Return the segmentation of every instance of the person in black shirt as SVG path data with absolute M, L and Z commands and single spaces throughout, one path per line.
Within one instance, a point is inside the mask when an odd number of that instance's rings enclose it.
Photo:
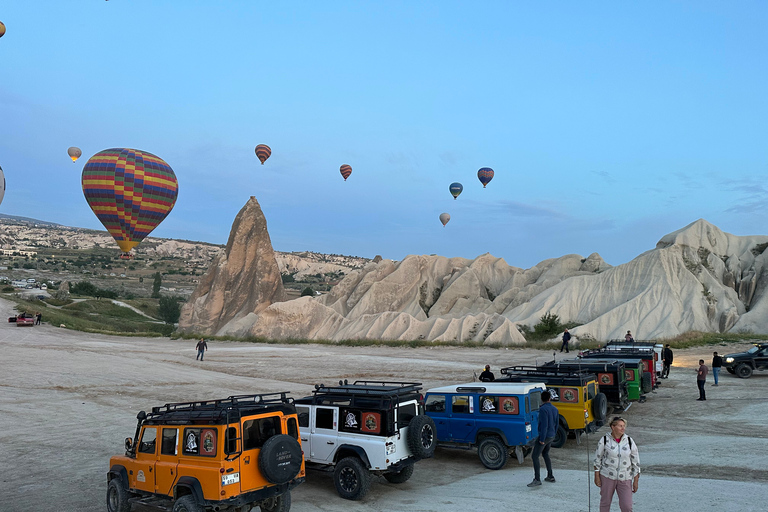
M 714 379 L 714 386 L 718 386 L 719 374 L 720 370 L 722 366 L 722 357 L 715 351 L 713 354 L 712 367 L 712 371 Z
M 564 349 L 566 353 L 569 353 L 569 342 L 571 338 L 571 334 L 569 332 L 567 328 L 566 328 L 562 336 L 562 343 L 560 351 L 562 353 Z
M 662 352 L 663 368 L 661 378 L 668 378 L 668 377 L 673 360 L 673 353 L 671 349 L 669 344 L 666 345 Z
M 485 382 L 490 382 L 495 381 L 495 377 L 494 375 L 490 370 L 490 365 L 486 365 L 484 371 L 480 374 L 479 379 L 480 381 Z

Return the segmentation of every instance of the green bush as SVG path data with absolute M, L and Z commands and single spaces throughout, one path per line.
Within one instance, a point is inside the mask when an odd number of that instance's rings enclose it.
M 315 294 L 314 290 L 311 287 L 307 286 L 307 287 L 303 289 L 301 293 L 301 297 L 306 296 L 314 296 Z

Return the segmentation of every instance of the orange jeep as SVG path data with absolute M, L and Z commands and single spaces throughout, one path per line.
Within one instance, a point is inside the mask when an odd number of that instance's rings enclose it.
M 137 415 L 136 441 L 130 438 L 125 439 L 125 455 L 111 457 L 107 481 L 107 508 L 109 512 L 129 512 L 133 503 L 168 509 L 171 504 L 173 512 L 231 511 L 246 512 L 257 506 L 264 512 L 286 512 L 290 510 L 290 489 L 304 481 L 305 473 L 303 454 L 299 439 L 298 420 L 292 398 L 283 393 L 234 396 L 219 400 L 168 404 Z

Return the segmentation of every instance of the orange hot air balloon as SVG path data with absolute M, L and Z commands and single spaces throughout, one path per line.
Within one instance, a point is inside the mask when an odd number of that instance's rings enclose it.
M 1 22 L 0 23 L 0 37 L 1 37 L 6 33 L 6 29 L 5 25 Z
M 350 165 L 345 164 L 340 166 L 340 172 L 344 179 L 345 182 L 350 175 L 351 175 L 352 171 L 352 169 Z
M 138 150 L 125 148 L 115 148 L 101 151 L 89 159 L 83 169 L 82 178 L 83 193 L 90 207 L 115 240 L 122 251 L 127 253 L 138 244 L 165 219 L 174 206 L 178 195 L 178 183 L 174 172 L 164 160 L 150 153 Z
M 75 147 L 71 147 L 67 149 L 68 156 L 72 159 L 73 163 L 82 155 L 82 151 L 79 148 Z
M 271 149 L 268 145 L 260 144 L 255 147 L 255 152 L 262 165 L 263 165 L 266 160 L 271 156 Z

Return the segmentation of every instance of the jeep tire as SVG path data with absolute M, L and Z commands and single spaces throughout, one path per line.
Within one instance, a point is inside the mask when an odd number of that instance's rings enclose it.
M 290 490 L 286 490 L 283 494 L 270 498 L 261 502 L 259 506 L 261 512 L 289 512 L 291 505 L 291 497 Z
M 338 493 L 342 498 L 350 500 L 360 500 L 367 494 L 370 488 L 371 480 L 369 472 L 360 460 L 356 457 L 347 457 L 340 460 L 336 466 L 333 477 L 335 486 Z
M 608 409 L 607 398 L 604 393 L 597 393 L 592 402 L 592 414 L 596 422 L 604 422 L 607 416 Z
M 641 379 L 641 391 L 644 393 L 649 393 L 653 391 L 652 382 L 653 384 L 652 376 L 650 372 L 643 372 Z
M 172 512 L 203 512 L 203 508 L 199 506 L 193 495 L 189 494 L 176 499 L 173 505 Z
M 735 372 L 738 377 L 745 379 L 751 377 L 753 373 L 752 367 L 745 363 L 742 363 L 735 367 Z
M 271 437 L 266 441 L 262 447 L 258 457 L 258 463 L 259 469 L 267 481 L 274 484 L 284 484 L 289 482 L 294 479 L 301 469 L 302 457 L 302 451 L 299 442 L 291 436 L 284 434 L 278 434 Z
M 504 467 L 508 458 L 508 452 L 507 448 L 504 444 L 498 437 L 493 436 L 482 439 L 478 446 L 478 455 L 483 465 L 488 469 L 497 470 Z
M 413 473 L 414 469 L 414 465 L 412 464 L 403 468 L 397 472 L 387 472 L 383 475 L 385 479 L 389 482 L 394 484 L 398 484 L 403 483 L 410 479 Z
M 552 448 L 562 448 L 565 444 L 567 440 L 568 436 L 568 429 L 564 428 L 562 424 L 558 424 L 555 437 L 551 444 Z
M 118 476 L 109 481 L 106 499 L 108 512 L 130 512 L 131 508 L 131 505 L 128 500 L 128 492 Z
M 409 424 L 407 436 L 407 443 L 410 450 L 413 455 L 420 459 L 429 458 L 433 457 L 437 443 L 436 430 L 434 420 L 429 416 L 424 414 L 420 414 L 413 417 Z

